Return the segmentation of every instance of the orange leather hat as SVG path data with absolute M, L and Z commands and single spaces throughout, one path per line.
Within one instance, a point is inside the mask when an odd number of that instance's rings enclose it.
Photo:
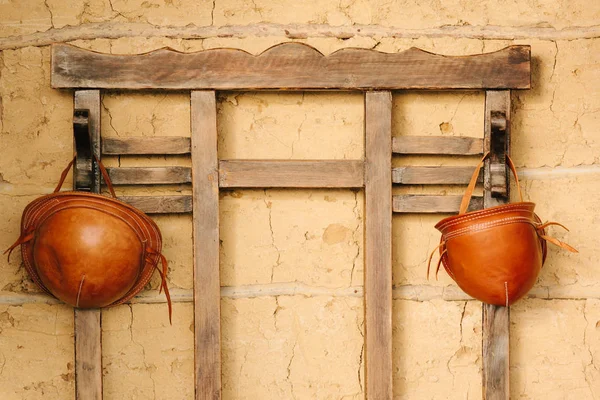
M 523 202 L 517 174 L 511 159 L 507 157 L 508 164 L 515 178 L 521 201 L 466 213 L 477 179 L 487 153 L 476 168 L 468 187 L 463 197 L 458 215 L 443 219 L 434 227 L 442 233 L 439 249 L 440 257 L 436 271 L 436 276 L 442 262 L 446 271 L 465 293 L 488 304 L 508 306 L 524 296 L 534 286 L 547 254 L 547 241 L 573 252 L 578 251 L 567 244 L 546 235 L 545 228 L 551 225 L 565 226 L 555 222 L 542 223 L 540 218 L 534 212 L 535 204 L 531 202 Z M 429 258 L 428 275 L 429 268 L 434 251 Z
M 162 243 L 161 233 L 154 221 L 141 211 L 117 199 L 105 168 L 98 162 L 106 184 L 113 197 L 79 191 L 59 192 L 66 176 L 72 165 L 73 160 L 63 172 L 59 183 L 53 193 L 34 200 L 24 210 L 21 223 L 21 237 L 7 250 L 8 254 L 20 244 L 24 265 L 33 281 L 47 293 L 75 307 L 84 308 L 108 307 L 124 303 L 140 292 L 149 281 L 154 271 L 158 271 L 162 278 L 161 289 L 165 290 L 171 317 L 171 300 L 166 282 L 167 262 L 161 253 Z M 157 266 L 160 260 L 162 264 L 162 270 Z

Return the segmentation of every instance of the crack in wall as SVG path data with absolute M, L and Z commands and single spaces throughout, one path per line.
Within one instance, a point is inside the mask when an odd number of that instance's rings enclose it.
M 128 18 L 119 11 L 117 11 L 114 7 L 112 0 L 108 0 L 111 11 L 117 15 L 113 16 L 113 19 L 119 16 L 120 16 L 125 19 L 129 21 L 129 18 Z
M 297 130 L 297 135 L 296 139 L 292 142 L 291 147 L 291 152 L 290 159 L 292 159 L 294 155 L 294 147 L 297 142 L 301 140 L 301 134 L 302 128 L 308 117 L 307 113 L 306 115 L 305 113 L 303 121 L 300 124 Z M 303 91 L 302 100 L 303 102 L 304 97 L 304 93 Z
M 295 353 L 298 342 L 296 341 L 293 346 L 292 350 L 292 354 L 289 361 L 287 368 L 287 372 L 286 381 L 289 383 L 292 397 L 294 400 L 298 399 L 297 398 L 295 394 L 293 381 L 291 379 L 291 370 L 293 361 L 295 357 Z
M 583 311 L 582 315 L 586 323 L 583 332 L 583 344 L 589 355 L 590 359 L 589 364 L 583 367 L 583 372 L 584 378 L 590 390 L 593 399 L 596 400 L 597 398 L 594 392 L 593 383 L 594 382 L 590 382 L 590 378 L 588 375 L 588 369 L 591 368 L 598 371 L 598 367 L 596 367 L 593 353 L 588 342 L 587 331 L 590 325 L 586 314 L 587 310 L 588 301 L 585 301 L 583 307 Z
M 214 13 L 216 6 L 216 0 L 213 0 L 212 4 L 211 15 L 211 26 L 214 26 Z
M 463 305 L 463 308 L 461 313 L 460 326 L 460 344 L 462 348 L 463 342 L 463 338 L 464 340 L 463 333 L 463 325 L 466 309 L 468 303 L 465 301 Z
M 364 393 L 364 389 L 363 387 L 361 371 L 362 369 L 364 351 L 365 347 L 364 343 L 363 343 L 359 357 L 358 368 L 357 377 L 360 390 L 361 393 Z M 360 335 L 363 336 L 364 339 L 364 335 Z
M 107 114 L 108 115 L 108 119 L 109 125 L 114 132 L 115 132 L 116 136 L 121 136 L 121 135 L 118 130 L 117 130 L 113 124 L 113 118 L 110 109 L 106 106 L 104 101 L 104 97 L 102 97 L 101 102 L 102 107 Z
M 155 371 L 156 367 L 154 364 L 148 364 L 146 354 L 145 347 L 134 339 L 133 326 L 134 320 L 133 307 L 130 303 L 128 306 L 130 311 L 130 324 L 129 328 L 130 334 L 130 339 L 132 343 L 140 347 L 142 353 L 142 357 L 144 368 L 153 384 L 153 398 L 156 399 L 156 382 L 153 376 L 153 368 Z
M 54 17 L 51 9 L 48 3 L 48 0 L 44 0 L 44 4 L 46 8 L 50 15 L 50 19 L 51 27 L 54 28 L 55 28 L 54 23 Z
M 157 129 L 155 124 L 158 118 L 156 112 L 164 101 L 167 99 L 168 94 L 166 93 L 161 96 L 161 97 L 153 108 L 151 112 L 151 114 L 150 123 L 152 127 L 152 135 L 156 137 Z M 165 157 L 166 159 L 166 154 Z
M 464 349 L 463 325 L 466 309 L 468 302 L 464 301 L 462 308 L 460 320 L 460 333 L 459 348 L 454 353 L 447 361 L 446 365 L 448 372 L 452 375 L 453 381 L 453 386 L 455 386 L 456 375 L 452 369 L 450 365 L 452 361 L 458 357 L 459 352 L 460 352 Z
M 274 324 L 275 328 L 277 331 L 279 330 L 278 325 L 277 319 L 278 315 L 279 312 L 284 309 L 284 308 L 280 306 L 279 301 L 279 296 L 273 296 L 275 297 L 276 307 L 273 313 L 274 320 Z
M 551 76 L 550 75 L 549 81 L 552 81 L 553 78 L 556 70 L 556 67 L 559 50 L 557 41 L 551 41 L 554 43 L 556 51 L 555 50 L 554 58 L 554 62 L 553 64 Z
M 0 376 L 3 374 L 6 363 L 6 358 L 4 354 L 5 353 L 0 352 Z M 1 334 L 1 329 L 0 332 Z
M 259 15 L 261 19 L 264 18 L 262 12 L 262 8 L 258 7 L 255 0 L 250 0 L 252 4 L 254 12 L 255 12 Z
M 358 211 L 358 195 L 359 191 L 354 191 L 354 201 L 355 203 L 353 209 L 353 213 L 356 217 L 357 221 L 357 224 L 352 234 L 353 243 L 356 247 L 356 253 L 353 259 L 352 263 L 352 267 L 350 277 L 350 282 L 349 286 L 351 287 L 353 285 L 355 268 L 361 252 L 361 244 L 358 237 L 359 235 L 359 230 L 362 225 L 360 215 Z
M 272 202 L 267 201 L 268 196 L 267 189 L 264 189 L 264 196 L 265 196 L 264 200 L 265 205 L 269 211 L 268 216 L 269 227 L 271 236 L 271 243 L 272 247 L 276 250 L 277 254 L 277 259 L 274 266 L 272 266 L 270 281 L 273 284 L 274 278 L 275 269 L 280 266 L 281 262 L 281 253 L 275 242 L 275 238 L 274 233 L 272 222 Z

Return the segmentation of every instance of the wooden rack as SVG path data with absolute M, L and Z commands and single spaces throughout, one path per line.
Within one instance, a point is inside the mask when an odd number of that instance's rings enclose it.
M 392 195 L 392 185 L 467 184 L 473 167 L 392 167 L 392 154 L 478 155 L 490 151 L 483 174 L 484 196 L 472 200 L 471 209 L 487 207 L 508 201 L 509 175 L 504 161 L 509 149 L 510 127 L 510 89 L 530 89 L 530 46 L 512 46 L 493 53 L 461 57 L 449 57 L 429 53 L 413 48 L 395 55 L 361 49 L 343 49 L 326 57 L 310 46 L 297 43 L 286 43 L 271 48 L 257 56 L 235 49 L 218 49 L 186 54 L 164 49 L 141 55 L 111 55 L 92 52 L 65 45 L 54 45 L 52 49 L 52 87 L 59 89 L 75 89 L 74 122 L 78 160 L 75 179 L 78 188 L 99 191 L 99 176 L 90 156 L 136 154 L 191 154 L 192 167 L 132 168 L 110 168 L 109 173 L 114 184 L 139 185 L 177 183 L 192 183 L 193 196 L 129 196 L 121 199 L 149 213 L 192 213 L 194 242 L 195 396 L 197 400 L 216 400 L 221 398 L 219 243 L 219 188 L 363 188 L 365 195 L 365 334 L 366 394 L 369 399 L 392 400 L 392 357 L 403 357 L 392 353 L 392 213 L 457 213 L 460 200 L 459 196 Z M 363 91 L 365 95 L 365 160 L 317 160 L 295 161 L 256 160 L 219 160 L 217 150 L 217 119 L 216 90 L 324 90 Z M 485 90 L 485 139 L 449 137 L 392 137 L 392 90 Z M 189 90 L 191 107 L 191 138 L 171 137 L 100 139 L 100 93 L 102 89 L 155 90 Z M 483 306 L 483 391 L 485 400 L 509 399 L 508 358 L 509 309 L 503 307 Z M 102 399 L 101 332 L 101 315 L 99 310 L 75 310 L 76 392 L 78 400 Z

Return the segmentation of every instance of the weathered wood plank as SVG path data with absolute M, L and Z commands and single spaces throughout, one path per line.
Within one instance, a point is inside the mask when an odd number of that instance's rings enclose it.
M 154 184 L 171 184 L 190 183 L 192 178 L 191 172 L 191 168 L 185 167 L 129 167 L 107 168 L 107 171 L 114 185 L 131 185 Z
M 136 137 L 134 138 L 103 138 L 102 143 L 102 155 L 141 155 L 166 154 L 170 155 L 185 154 L 189 154 L 191 150 L 190 137 Z
M 191 141 L 193 184 L 194 295 L 195 337 L 195 400 L 217 400 L 221 398 L 221 361 L 220 338 L 220 288 L 219 265 L 219 180 L 217 148 L 216 99 L 214 91 L 192 91 L 191 96 Z
M 292 161 L 288 160 L 274 161 L 250 160 L 225 160 L 219 162 L 219 186 L 225 188 L 244 187 L 248 188 L 255 187 L 318 188 L 358 188 L 364 186 L 364 162 L 359 160 L 330 160 L 308 161 Z
M 393 211 L 397 213 L 458 213 L 462 196 L 455 196 L 445 195 L 441 196 L 435 195 L 397 195 L 393 197 Z M 483 208 L 483 198 L 473 196 L 469 206 L 469 211 Z
M 192 196 L 124 196 L 117 198 L 135 207 L 148 214 L 169 213 L 188 213 L 192 212 Z
M 483 309 L 483 370 L 482 375 L 483 385 L 483 400 L 509 400 L 510 396 L 509 379 L 509 347 L 510 311 L 508 307 L 502 307 L 484 304 Z M 492 135 L 492 113 L 503 112 L 506 116 L 506 148 L 509 149 L 510 129 L 510 91 L 486 91 L 484 149 L 489 150 L 493 148 L 494 139 Z M 484 204 L 486 208 L 509 202 L 507 197 L 492 197 L 492 190 L 493 178 L 489 160 L 486 160 L 484 171 Z
M 438 167 L 420 166 L 412 167 L 401 167 L 393 168 L 392 175 L 393 183 L 408 184 L 468 184 L 473 173 L 473 167 L 452 166 Z M 479 182 L 482 182 L 482 173 L 479 177 Z
M 449 155 L 483 155 L 483 139 L 470 137 L 423 136 L 402 136 L 400 137 L 393 137 L 392 142 L 393 153 L 400 154 L 417 154 L 421 155 L 431 154 L 436 155 L 440 154 Z
M 392 229 L 391 134 L 391 119 L 392 103 L 391 92 L 383 92 L 367 92 L 365 102 L 365 125 L 366 145 L 365 168 L 365 268 L 366 362 L 366 391 L 368 399 L 392 400 L 392 262 L 391 237 Z
M 510 397 L 509 384 L 509 341 L 510 307 L 505 307 L 486 304 L 483 304 L 483 370 L 482 374 L 483 384 L 483 400 L 508 400 Z
M 76 400 L 102 400 L 102 349 L 101 326 L 101 309 L 75 309 L 74 329 L 75 331 L 75 352 Z
M 180 53 L 167 48 L 140 55 L 118 55 L 102 54 L 62 44 L 52 45 L 52 56 L 51 79 L 53 88 L 166 89 L 180 90 L 185 89 L 246 90 L 277 89 L 497 89 L 507 88 L 525 89 L 530 87 L 530 46 L 511 46 L 497 52 L 461 57 L 438 55 L 414 48 L 398 53 L 386 53 L 365 49 L 342 49 L 326 57 L 311 46 L 298 43 L 285 43 L 275 46 L 256 56 L 237 49 L 214 49 L 193 53 Z
M 75 309 L 74 313 L 75 347 L 75 384 L 77 400 L 102 400 L 102 358 L 101 321 L 101 311 L 97 309 Z M 88 109 L 88 124 L 93 154 L 100 158 L 100 94 L 98 90 L 91 90 L 87 91 L 76 91 L 74 95 L 74 109 Z M 100 193 L 99 169 L 94 168 L 95 177 L 91 192 Z M 75 179 L 73 189 L 77 189 Z

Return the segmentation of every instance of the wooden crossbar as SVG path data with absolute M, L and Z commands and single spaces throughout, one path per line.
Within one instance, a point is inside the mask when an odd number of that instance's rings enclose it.
M 392 143 L 392 149 L 395 154 L 416 154 L 421 155 L 425 154 L 440 155 L 478 155 L 482 154 L 483 144 L 483 139 L 478 138 L 462 137 L 427 136 L 408 136 L 404 137 L 394 137 Z
M 483 138 L 433 136 L 406 136 L 406 137 L 392 137 L 392 152 L 398 154 L 468 155 L 481 155 L 483 147 Z M 130 138 L 103 138 L 102 143 L 102 154 L 107 155 L 185 154 L 190 154 L 190 137 L 132 137 Z
M 463 196 L 451 195 L 397 195 L 393 197 L 393 211 L 397 213 L 458 213 L 460 205 Z M 469 206 L 469 210 L 475 210 L 483 208 L 483 197 L 473 196 Z
M 102 141 L 102 153 L 105 155 L 149 155 L 156 154 L 165 155 L 190 154 L 191 150 L 191 139 L 188 137 L 135 137 L 131 138 L 104 138 Z
M 392 169 L 392 177 L 393 183 L 418 185 L 441 184 L 468 184 L 473 173 L 473 168 L 468 166 L 464 166 L 457 167 L 453 166 L 443 167 L 420 167 L 400 167 Z M 478 182 L 482 182 L 482 173 Z

